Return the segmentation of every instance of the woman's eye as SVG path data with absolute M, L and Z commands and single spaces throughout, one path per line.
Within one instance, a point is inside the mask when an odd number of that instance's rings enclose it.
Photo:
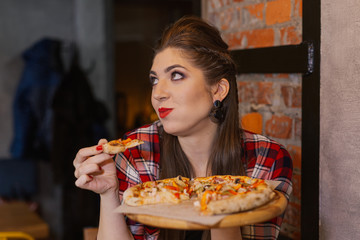
M 156 77 L 152 76 L 150 76 L 150 82 L 152 85 L 156 85 L 158 83 L 158 79 Z
M 173 72 L 171 76 L 172 78 L 172 80 L 180 80 L 184 78 L 184 75 L 181 73 L 177 72 Z

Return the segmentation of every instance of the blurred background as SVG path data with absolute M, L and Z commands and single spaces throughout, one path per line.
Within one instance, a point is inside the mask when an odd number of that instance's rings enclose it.
M 0 0 L 0 132 L 0 197 L 2 202 L 23 201 L 44 220 L 48 227 L 48 239 L 82 239 L 83 227 L 96 227 L 98 223 L 98 195 L 75 188 L 72 162 L 78 149 L 86 146 L 95 145 L 99 139 L 104 137 L 110 139 L 121 137 L 125 132 L 135 127 L 156 120 L 156 115 L 151 107 L 150 98 L 151 88 L 148 75 L 152 60 L 152 48 L 165 26 L 183 16 L 194 14 L 200 16 L 200 1 L 186 0 L 166 1 L 82 0 Z M 47 234 L 40 235 L 41 239 Z

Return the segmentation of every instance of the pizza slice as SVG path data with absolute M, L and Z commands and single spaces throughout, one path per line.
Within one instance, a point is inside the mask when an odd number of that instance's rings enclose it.
M 150 181 L 139 184 L 129 188 L 124 192 L 123 197 L 125 203 L 131 206 L 137 206 L 153 204 L 160 204 L 165 203 L 176 204 L 182 201 L 190 199 L 189 188 L 189 178 L 179 176 L 177 177 L 154 181 Z
M 209 215 L 231 213 L 250 210 L 260 206 L 270 201 L 275 195 L 272 188 L 266 184 L 264 180 L 251 178 L 246 176 L 235 176 L 225 175 L 223 176 L 214 176 L 202 178 L 195 178 L 192 184 L 192 187 L 190 191 L 195 192 L 197 196 L 197 201 L 195 201 L 194 206 L 204 215 Z
M 136 139 L 132 139 L 128 138 L 124 140 L 120 139 L 116 140 L 113 140 L 105 144 L 103 144 L 103 151 L 104 153 L 113 154 L 117 154 L 126 151 L 126 149 L 134 147 L 144 143 L 142 140 Z

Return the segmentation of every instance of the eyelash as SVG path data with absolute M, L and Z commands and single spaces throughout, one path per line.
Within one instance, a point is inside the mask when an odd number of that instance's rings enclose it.
M 181 80 L 185 78 L 185 75 L 184 74 L 177 71 L 175 71 L 171 73 L 171 80 L 173 81 L 177 81 Z M 158 83 L 155 81 L 158 81 L 158 78 L 155 76 L 150 76 L 149 78 L 151 85 L 155 85 Z M 180 77 L 176 79 L 175 78 L 176 75 L 180 75 Z
M 152 85 L 156 85 L 155 81 L 158 79 L 154 76 L 150 76 L 149 78 L 151 86 Z
M 171 73 L 171 76 L 172 80 L 176 81 L 184 79 L 185 75 L 182 73 L 175 71 Z M 180 75 L 180 79 L 175 79 L 173 78 L 177 75 Z

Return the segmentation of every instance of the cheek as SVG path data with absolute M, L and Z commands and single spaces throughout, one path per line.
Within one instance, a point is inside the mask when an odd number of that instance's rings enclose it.
M 155 111 L 157 109 L 156 104 L 156 102 L 153 96 L 153 94 L 151 94 L 151 102 L 152 106 L 154 109 Z
M 182 97 L 182 103 L 184 103 L 184 105 L 189 107 L 193 111 L 200 113 L 206 112 L 207 111 L 211 108 L 212 104 L 212 99 L 209 92 L 204 90 L 201 91 L 197 90 L 198 91 L 194 90 L 190 92 L 188 92 L 185 96 L 185 93 Z
M 183 91 L 182 98 L 183 100 L 193 104 L 199 101 L 211 101 L 210 93 L 205 89 L 201 86 L 196 85 L 185 91 Z

